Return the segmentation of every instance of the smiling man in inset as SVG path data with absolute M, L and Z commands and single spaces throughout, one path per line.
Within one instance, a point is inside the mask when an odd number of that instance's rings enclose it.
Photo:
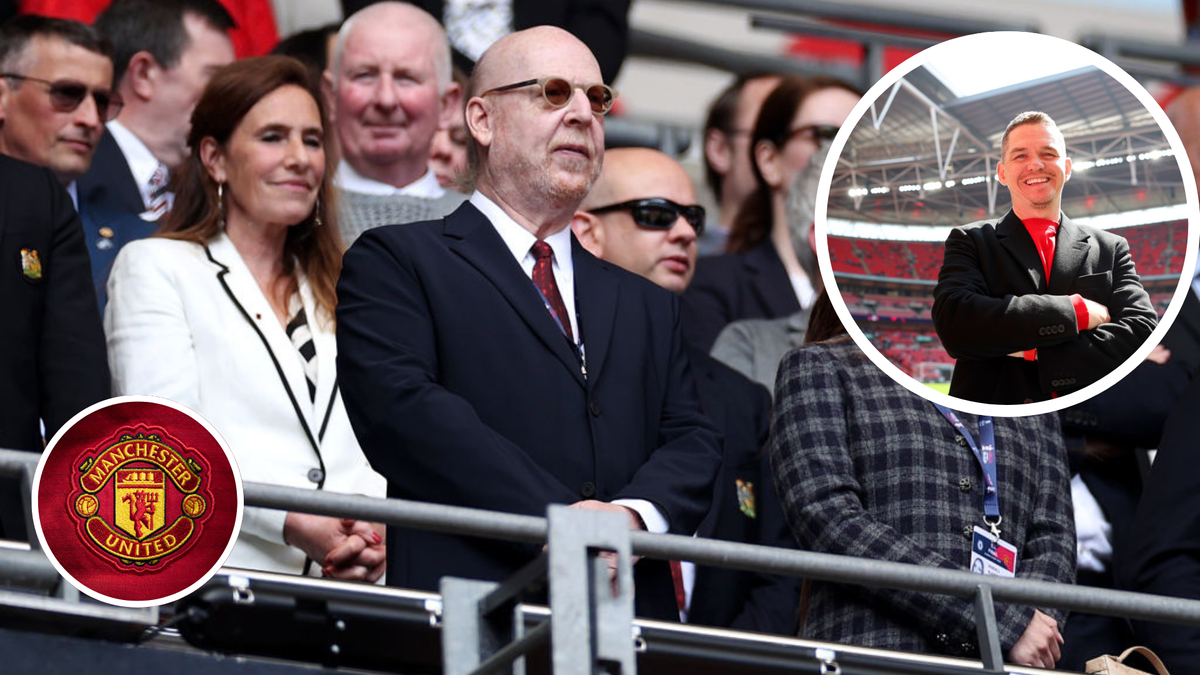
M 979 221 L 954 229 L 945 243 L 945 257 L 934 292 L 933 323 L 946 349 L 957 360 L 949 394 L 983 403 L 1018 404 L 1049 399 L 1090 385 L 1120 365 L 1150 336 L 1158 319 L 1135 270 L 1126 239 L 1110 232 L 1071 222 L 1060 210 L 1063 188 L 1071 175 L 1071 159 L 1067 156 L 1064 137 L 1048 114 L 1031 110 L 1012 119 L 1003 135 L 996 179 L 1010 190 L 1012 209 L 1000 220 Z

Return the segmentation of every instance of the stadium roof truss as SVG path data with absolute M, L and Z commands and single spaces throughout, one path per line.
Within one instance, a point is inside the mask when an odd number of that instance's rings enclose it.
M 1072 178 L 1064 190 L 1064 210 L 1076 218 L 1183 203 L 1182 177 L 1166 139 L 1151 113 L 1125 87 L 1095 67 L 1083 68 L 959 99 L 930 71 L 923 66 L 906 75 L 874 102 L 856 126 L 839 159 L 830 192 L 829 217 L 868 222 L 933 225 L 952 225 L 992 216 L 1007 208 L 1008 195 L 994 179 L 1000 139 L 1009 120 L 1024 110 L 1042 110 L 1055 119 L 1065 138 L 1074 167 Z

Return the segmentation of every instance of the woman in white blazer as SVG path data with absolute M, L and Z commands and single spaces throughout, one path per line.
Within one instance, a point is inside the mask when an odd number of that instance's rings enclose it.
M 386 481 L 370 468 L 353 434 L 338 390 L 334 325 L 335 286 L 341 263 L 341 244 L 326 195 L 330 192 L 324 153 L 321 97 L 300 62 L 282 56 L 242 60 L 222 70 L 211 81 L 195 109 L 188 141 L 193 152 L 174 175 L 175 203 L 157 236 L 127 244 L 117 257 L 109 281 L 105 325 L 115 393 L 164 396 L 196 410 L 217 428 L 233 450 L 244 480 L 385 497 Z M 376 581 L 386 567 L 382 525 L 249 507 L 228 566 Z

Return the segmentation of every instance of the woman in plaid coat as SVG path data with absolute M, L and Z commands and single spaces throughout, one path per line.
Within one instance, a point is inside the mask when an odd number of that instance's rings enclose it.
M 973 526 L 984 527 L 983 472 L 967 441 L 934 405 L 897 384 L 864 355 L 844 331 L 823 292 L 814 309 L 807 344 L 787 354 L 779 369 L 770 453 L 777 487 L 792 531 L 802 549 L 956 570 L 970 569 Z M 1066 455 L 1057 415 L 994 419 L 1002 539 L 1017 547 L 1016 577 L 1073 584 L 1075 565 L 1075 539 Z M 973 605 L 969 599 L 920 592 L 813 582 L 802 624 L 802 637 L 896 650 L 978 657 Z M 1051 668 L 1059 655 L 1061 611 L 998 603 L 996 610 L 1003 650 L 1011 662 Z M 963 426 L 978 438 L 977 417 L 959 412 Z

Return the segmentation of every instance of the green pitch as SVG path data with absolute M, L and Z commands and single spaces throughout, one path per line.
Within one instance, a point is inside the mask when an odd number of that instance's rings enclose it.
M 949 394 L 950 383 L 923 383 L 927 386 L 934 390 L 944 394 Z

